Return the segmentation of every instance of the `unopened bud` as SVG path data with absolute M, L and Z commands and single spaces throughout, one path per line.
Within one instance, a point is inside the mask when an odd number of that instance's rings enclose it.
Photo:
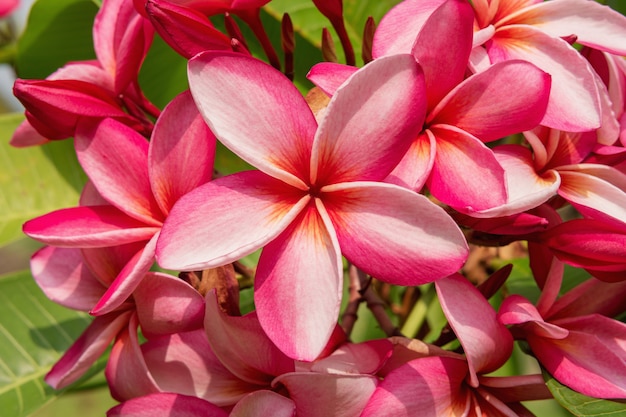
M 327 28 L 323 28 L 322 37 L 322 52 L 323 60 L 328 62 L 332 62 L 336 63 L 338 61 L 334 44 L 331 33 L 329 32 Z

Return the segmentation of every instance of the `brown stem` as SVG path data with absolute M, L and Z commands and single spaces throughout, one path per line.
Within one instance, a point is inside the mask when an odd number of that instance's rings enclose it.
M 362 297 L 382 329 L 388 337 L 395 336 L 403 336 L 399 329 L 395 326 L 389 317 L 386 310 L 386 305 L 374 290 L 374 288 L 370 285 L 371 279 L 362 271 L 358 270 L 358 275 L 361 287 L 363 288 L 361 291 Z
M 349 292 L 349 300 L 345 310 L 341 318 L 341 326 L 349 339 L 350 334 L 358 317 L 357 312 L 360 304 L 363 300 L 361 296 L 361 285 L 357 269 L 354 265 L 350 265 L 349 270 L 349 277 L 350 281 Z

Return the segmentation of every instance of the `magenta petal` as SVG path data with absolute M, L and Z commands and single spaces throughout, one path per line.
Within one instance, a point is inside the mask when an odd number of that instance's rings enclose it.
M 296 413 L 298 417 L 325 417 L 329 416 L 344 417 L 358 416 L 364 408 L 377 385 L 378 377 L 367 375 L 343 375 L 307 373 L 296 372 L 282 375 L 274 380 L 274 385 L 281 384 L 285 386 L 296 406 Z
M 116 207 L 130 216 L 142 221 L 149 225 L 160 226 L 163 216 L 153 196 L 148 175 L 148 141 L 134 130 L 123 124 L 112 119 L 105 119 L 96 124 L 89 122 L 79 124 L 76 131 L 75 144 L 77 155 L 82 166 L 101 195 Z
M 399 3 L 383 16 L 376 30 L 373 43 L 373 57 L 378 58 L 383 56 L 406 53 L 410 53 L 416 38 L 427 20 L 438 7 L 447 0 L 407 0 Z
M 156 200 L 162 212 L 166 216 L 176 201 L 186 193 L 211 180 L 213 173 L 213 166 L 216 142 L 215 137 L 201 117 L 189 92 L 184 92 L 167 105 L 156 122 L 149 148 L 148 158 L 150 182 Z
M 43 136 L 26 120 L 25 120 L 15 129 L 13 133 L 10 141 L 10 145 L 17 148 L 40 145 L 49 142 L 49 140 Z
M 118 336 L 114 344 L 105 370 L 105 374 L 110 390 L 112 397 L 119 401 L 127 400 L 132 398 L 159 392 L 160 388 L 151 375 L 143 358 L 137 334 L 137 316 L 132 314 L 127 327 Z
M 157 246 L 157 259 L 160 265 L 166 269 L 185 270 L 198 270 L 223 265 L 243 257 L 255 251 L 273 239 L 287 227 L 309 201 L 309 197 L 297 189 L 258 171 L 249 171 L 235 174 L 209 182 L 187 194 L 176 203 L 165 222 Z
M 72 249 L 49 247 L 44 247 L 34 254 L 30 263 L 32 275 L 47 297 L 56 303 L 75 310 L 88 311 L 92 308 L 105 291 L 105 287 L 98 280 L 85 266 L 79 249 Z
M 301 214 L 283 233 L 265 247 L 260 257 L 255 280 L 255 302 L 260 323 L 271 340 L 288 356 L 299 360 L 312 361 L 318 357 L 328 342 L 335 328 L 339 313 L 343 284 L 343 269 L 338 245 L 334 231 L 325 211 L 318 201 L 317 208 L 311 203 Z
M 149 338 L 156 335 L 188 331 L 201 328 L 203 324 L 205 306 L 203 297 L 192 287 L 181 279 L 166 274 L 149 272 L 139 284 L 133 293 L 138 318 L 143 334 Z
M 552 78 L 550 97 L 545 116 L 540 124 L 566 131 L 585 131 L 598 128 L 601 122 L 600 105 L 594 76 L 587 61 L 574 49 L 562 39 L 553 38 L 530 26 L 524 25 L 513 25 L 498 29 L 488 48 L 488 52 L 492 62 L 497 63 L 505 60 L 520 59 L 528 61 L 548 73 Z
M 528 62 L 518 61 L 506 61 L 492 66 L 482 72 L 471 76 L 449 93 L 428 116 L 428 124 L 445 124 L 455 126 L 486 142 L 502 138 L 506 136 L 535 128 L 543 119 L 549 99 L 551 80 L 549 75 Z
M 232 417 L 295 417 L 296 407 L 293 401 L 288 398 L 269 390 L 260 390 L 249 394 L 241 399 L 234 407 L 229 416 Z
M 463 212 L 470 211 L 480 211 L 503 205 L 507 200 L 507 196 L 504 171 L 491 150 L 477 138 L 453 126 L 445 125 L 437 125 L 430 128 L 437 141 L 435 153 L 435 161 L 427 185 L 432 194 L 443 202 Z
M 209 51 L 198 55 L 189 61 L 188 72 L 190 89 L 201 113 L 218 139 L 243 159 L 267 174 L 300 188 L 308 181 L 311 146 L 317 124 L 313 115 L 302 95 L 284 75 L 260 60 L 241 54 Z
M 469 406 L 470 394 L 464 382 L 467 374 L 467 363 L 463 360 L 434 356 L 412 360 L 397 368 L 386 376 L 376 389 L 360 417 L 371 417 L 384 415 L 402 417 L 424 416 L 445 417 L 452 415 L 464 415 Z
M 495 311 L 481 293 L 464 277 L 457 274 L 435 281 L 438 296 L 447 319 L 462 345 L 467 359 L 470 376 L 471 386 L 478 387 L 477 373 L 490 373 L 503 365 L 510 356 L 513 348 L 513 339 L 508 329 L 498 322 Z
M 401 186 L 417 192 L 421 191 L 429 176 L 435 161 L 436 142 L 435 138 L 430 130 L 426 130 L 415 139 L 406 153 L 390 174 L 385 178 L 385 182 Z
M 192 396 L 164 392 L 162 393 L 156 393 L 130 399 L 108 410 L 107 417 L 153 417 L 157 416 L 180 417 L 228 417 L 229 415 L 226 411 L 202 399 Z
M 45 377 L 45 381 L 55 389 L 60 389 L 65 387 L 78 380 L 95 362 L 105 351 L 109 346 L 111 342 L 123 328 L 127 325 L 131 315 L 131 311 L 120 314 L 113 314 L 95 318 L 89 326 L 64 354 L 60 360 L 56 363 Z
M 141 346 L 142 354 L 150 374 L 157 384 L 160 390 L 195 396 L 201 398 L 219 406 L 231 406 L 248 393 L 263 387 L 243 381 L 226 369 L 212 351 L 203 328 L 195 331 L 179 333 L 153 338 L 149 340 Z
M 400 285 L 417 285 L 432 281 L 457 271 L 465 260 L 467 255 L 467 247 L 464 237 L 455 222 L 440 208 L 423 196 L 395 185 L 370 182 L 354 182 L 324 187 L 322 197 L 336 230 L 342 252 L 350 261 L 367 273 L 381 280 Z
M 132 293 L 142 280 L 154 263 L 156 243 L 159 235 L 157 232 L 143 248 L 132 257 L 113 281 L 103 296 L 90 312 L 94 315 L 101 315 L 114 310 L 130 297 Z
M 310 164 L 312 184 L 323 185 L 340 182 L 360 180 L 381 180 L 389 174 L 405 153 L 413 140 L 421 131 L 425 114 L 425 88 L 422 71 L 411 55 L 398 55 L 377 59 L 355 73 L 338 89 L 328 105 L 315 136 Z
M 307 75 L 307 78 L 328 95 L 332 97 L 340 86 L 353 74 L 358 70 L 358 68 L 347 65 L 329 62 L 322 62 L 313 66 Z
M 207 293 L 206 302 L 205 328 L 212 350 L 224 366 L 245 382 L 261 385 L 268 385 L 274 377 L 294 370 L 294 361 L 283 354 L 272 342 L 264 332 L 255 313 L 251 313 L 241 317 L 231 317 L 221 311 L 214 292 Z
M 150 239 L 159 229 L 148 225 L 130 217 L 111 206 L 91 206 L 87 207 L 78 207 L 58 210 L 26 222 L 23 226 L 24 233 L 32 238 L 51 245 L 62 247 L 78 247 L 82 248 L 114 246 L 137 241 Z
M 446 94 L 462 81 L 465 75 L 472 45 L 474 14 L 470 4 L 461 0 L 448 0 L 443 3 L 431 14 L 418 34 L 412 49 L 412 53 L 424 70 L 428 100 L 428 108 L 432 109 Z

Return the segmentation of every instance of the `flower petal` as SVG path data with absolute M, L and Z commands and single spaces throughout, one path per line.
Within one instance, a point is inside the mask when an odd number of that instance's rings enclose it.
M 296 416 L 301 417 L 324 417 L 328 416 L 349 417 L 360 415 L 377 385 L 378 377 L 367 375 L 347 375 L 304 373 L 297 372 L 283 375 L 275 379 L 274 384 L 283 384 L 289 393 L 289 397 L 296 403 Z
M 111 206 L 90 206 L 88 207 L 78 207 L 58 210 L 36 218 L 26 222 L 23 226 L 24 233 L 32 238 L 50 245 L 62 247 L 77 247 L 81 248 L 114 246 L 137 241 L 150 239 L 159 229 L 148 225 L 128 216 Z
M 352 75 L 334 94 L 328 106 L 315 136 L 311 159 L 311 183 L 320 186 L 333 183 L 358 180 L 382 180 L 395 167 L 409 147 L 413 139 L 421 131 L 425 113 L 425 87 L 421 70 L 411 55 L 396 55 L 375 60 Z
M 551 81 L 549 75 L 528 62 L 513 60 L 493 65 L 486 70 L 471 76 L 449 93 L 428 116 L 427 124 L 448 124 L 463 130 L 485 142 L 498 139 L 536 127 L 544 117 L 549 98 Z
M 465 260 L 468 252 L 467 245 L 459 228 L 441 208 L 432 203 L 424 196 L 394 185 L 381 183 L 359 182 L 338 184 L 322 188 L 322 198 L 335 227 L 343 255 L 367 273 L 381 280 L 400 285 L 417 285 L 432 281 L 457 271 Z
M 447 125 L 437 125 L 429 128 L 436 139 L 435 161 L 427 185 L 430 191 L 436 198 L 462 212 L 479 211 L 501 206 L 507 201 L 507 194 L 504 171 L 498 162 L 492 150 L 477 138 L 453 126 Z
M 458 274 L 454 274 L 435 282 L 438 296 L 447 319 L 463 348 L 466 355 L 470 376 L 470 384 L 475 387 L 479 385 L 477 375 L 494 371 L 503 365 L 510 356 L 513 348 L 513 339 L 508 329 L 498 322 L 495 311 L 481 293 L 464 277 Z
M 176 201 L 185 194 L 208 181 L 212 178 L 216 142 L 215 137 L 206 124 L 199 113 L 190 93 L 185 91 L 167 105 L 156 122 L 149 148 L 148 158 L 150 182 L 154 195 L 162 212 L 166 216 Z
M 401 160 L 387 177 L 384 181 L 388 183 L 399 185 L 417 192 L 421 191 L 429 176 L 435 161 L 436 143 L 436 139 L 430 130 L 426 130 L 413 141 L 410 147 Z
M 107 417 L 152 417 L 157 416 L 180 417 L 228 417 L 229 415 L 226 411 L 200 398 L 167 392 L 149 394 L 144 396 L 133 398 L 118 405 L 108 410 Z
M 530 62 L 551 75 L 552 79 L 550 97 L 545 116 L 540 124 L 566 131 L 586 131 L 596 129 L 601 126 L 601 112 L 598 94 L 593 73 L 588 63 L 579 53 L 563 40 L 549 36 L 530 26 L 522 25 L 516 25 L 498 29 L 495 36 L 488 44 L 488 53 L 493 63 L 514 59 L 521 59 Z
M 95 362 L 106 350 L 109 346 L 111 342 L 124 327 L 127 325 L 132 312 L 127 312 L 120 314 L 117 313 L 95 318 L 89 326 L 64 354 L 61 358 L 52 368 L 45 377 L 45 381 L 55 389 L 60 389 L 65 387 L 78 380 Z
M 105 119 L 97 123 L 85 122 L 79 124 L 76 131 L 75 144 L 77 155 L 81 165 L 101 195 L 121 211 L 149 225 L 160 226 L 163 219 L 163 215 L 160 210 L 152 193 L 148 173 L 148 141 L 133 129 L 112 119 Z
M 32 274 L 38 285 L 49 299 L 68 308 L 83 311 L 89 311 L 102 295 L 106 289 L 89 270 L 84 263 L 79 249 L 67 248 L 58 248 L 49 246 L 41 249 L 35 253 L 31 259 L 30 265 Z
M 343 269 L 338 245 L 332 226 L 320 203 L 315 206 L 311 203 L 283 233 L 265 247 L 260 258 L 255 279 L 255 301 L 259 322 L 269 337 L 287 356 L 300 360 L 311 361 L 317 358 L 325 347 L 335 328 L 339 313 L 343 284 Z
M 296 187 L 303 188 L 309 177 L 309 164 L 312 142 L 317 124 L 313 115 L 304 99 L 292 83 L 282 74 L 264 62 L 241 54 L 209 51 L 198 55 L 190 60 L 188 73 L 190 88 L 200 112 L 218 139 L 241 158 L 267 174 L 282 180 Z
M 294 361 L 281 352 L 266 335 L 261 326 L 255 312 L 239 317 L 231 317 L 222 312 L 218 304 L 216 294 L 212 291 L 207 293 L 206 300 L 205 328 L 211 348 L 223 365 L 239 378 L 248 383 L 268 386 L 274 377 L 284 373 L 294 371 Z
M 293 401 L 288 398 L 269 390 L 260 390 L 249 394 L 238 402 L 230 413 L 229 417 L 295 417 L 296 407 Z
M 184 196 L 176 203 L 165 222 L 157 246 L 157 259 L 162 268 L 178 270 L 198 270 L 222 265 L 232 262 L 253 252 L 272 240 L 288 226 L 308 202 L 309 197 L 300 191 L 259 171 L 247 171 L 227 176 L 207 183 Z
M 333 96 L 339 87 L 353 74 L 359 69 L 348 65 L 330 62 L 321 62 L 313 66 L 307 75 L 307 78 L 329 96 Z

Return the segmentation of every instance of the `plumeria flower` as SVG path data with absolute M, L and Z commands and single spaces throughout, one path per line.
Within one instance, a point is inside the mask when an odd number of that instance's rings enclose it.
M 481 73 L 465 78 L 468 60 L 472 46 L 473 13 L 467 2 L 459 0 L 442 1 L 417 27 L 417 31 L 407 34 L 397 29 L 402 22 L 396 22 L 394 10 L 383 19 L 374 36 L 373 53 L 375 58 L 401 53 L 411 53 L 424 70 L 428 103 L 424 126 L 399 164 L 390 174 L 386 181 L 419 191 L 425 184 L 436 198 L 460 211 L 472 213 L 500 206 L 507 201 L 507 190 L 504 171 L 489 148 L 484 144 L 515 133 L 534 128 L 544 116 L 550 89 L 550 77 L 532 65 L 517 60 L 496 65 Z M 341 66 L 322 63 L 312 68 L 309 78 L 329 94 L 333 94 L 339 83 L 355 70 Z M 396 37 L 414 36 L 408 41 L 399 42 Z
M 364 271 L 382 280 L 402 285 L 414 285 L 434 280 L 458 269 L 467 255 L 467 246 L 459 229 L 443 211 L 422 196 L 400 187 L 380 182 L 398 162 L 421 127 L 425 111 L 423 79 L 419 67 L 411 56 L 401 55 L 370 64 L 352 76 L 335 94 L 318 125 L 304 98 L 285 76 L 260 61 L 237 54 L 206 52 L 191 60 L 189 66 L 190 87 L 200 111 L 218 139 L 243 159 L 259 169 L 223 177 L 196 189 L 176 204 L 164 225 L 157 247 L 157 260 L 165 269 L 194 270 L 222 265 L 243 257 L 263 247 L 255 278 L 255 302 L 261 325 L 275 344 L 288 355 L 296 359 L 313 360 L 319 355 L 333 331 L 338 316 L 343 285 L 342 254 Z
M 149 135 L 153 124 L 146 118 L 146 113 L 156 117 L 160 112 L 143 95 L 137 81 L 139 70 L 152 41 L 154 30 L 148 21 L 136 13 L 131 3 L 125 0 L 105 0 L 95 19 L 93 33 L 96 60 L 69 63 L 44 80 L 15 80 L 14 93 L 26 108 L 26 120 L 15 132 L 11 140 L 12 146 L 28 146 L 41 144 L 53 139 L 64 139 L 75 135 L 78 122 L 83 119 L 100 120 L 108 117 L 113 118 L 136 130 Z
M 478 30 L 474 37 L 476 49 L 472 58 L 476 66 L 513 59 L 522 59 L 533 63 L 553 76 L 553 85 L 550 100 L 543 124 L 557 129 L 569 131 L 585 131 L 599 127 L 602 116 L 599 94 L 606 94 L 599 89 L 593 72 L 586 61 L 564 38 L 598 49 L 620 55 L 626 55 L 626 18 L 613 10 L 594 1 L 584 0 L 519 1 L 511 0 L 499 1 L 481 0 L 472 3 L 475 11 Z
M 384 378 L 372 396 L 362 415 L 364 417 L 385 415 L 404 416 L 424 415 L 446 417 L 450 415 L 516 417 L 518 411 L 525 410 L 518 402 L 525 400 L 550 398 L 541 375 L 533 375 L 510 377 L 489 377 L 484 375 L 499 368 L 511 355 L 513 340 L 508 330 L 497 321 L 495 312 L 483 295 L 462 276 L 456 274 L 436 281 L 437 292 L 445 314 L 465 353 L 465 357 L 450 352 L 442 355 L 425 356 L 421 353 L 412 356 L 404 351 L 406 362 L 396 362 L 395 368 L 387 369 Z M 395 363 L 392 356 L 389 362 Z
M 120 334 L 134 333 L 135 349 L 139 348 L 136 336 L 139 325 L 144 335 L 149 337 L 201 328 L 204 315 L 204 300 L 191 286 L 176 277 L 156 272 L 146 272 L 145 280 L 136 287 L 131 297 L 107 314 L 96 317 L 83 333 L 46 375 L 45 381 L 56 389 L 61 389 L 78 380 Z M 33 255 L 31 262 L 32 276 L 49 299 L 63 306 L 80 311 L 90 311 L 114 281 L 116 276 L 137 250 L 137 243 L 111 248 L 85 249 L 45 247 Z
M 78 126 L 75 144 L 79 161 L 101 198 L 96 204 L 90 202 L 73 208 L 62 209 L 26 222 L 23 227 L 24 233 L 35 239 L 54 246 L 81 248 L 108 247 L 134 242 L 145 242 L 120 273 L 99 302 L 94 305 L 91 312 L 97 315 L 110 312 L 126 300 L 154 263 L 156 240 L 162 224 L 177 199 L 197 186 L 210 180 L 213 174 L 215 139 L 198 113 L 190 94 L 186 92 L 180 95 L 168 105 L 157 122 L 150 142 L 134 130 L 112 119 L 106 119 L 95 124 L 85 123 Z

